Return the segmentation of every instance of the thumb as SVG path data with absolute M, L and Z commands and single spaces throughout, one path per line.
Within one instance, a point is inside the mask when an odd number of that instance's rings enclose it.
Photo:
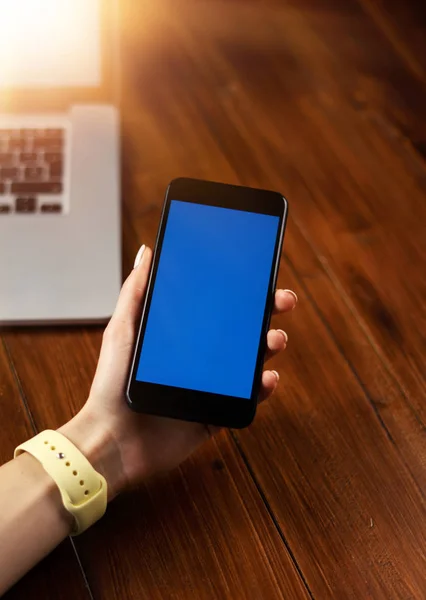
M 123 392 L 131 358 L 137 325 L 143 300 L 146 290 L 152 256 L 150 248 L 146 248 L 139 252 L 140 261 L 135 267 L 124 283 L 121 290 L 113 316 L 104 332 L 102 346 L 95 376 L 92 386 L 91 394 L 103 398 L 104 403 L 112 398 L 114 404 L 116 398 L 121 396 Z
M 113 326 L 119 323 L 134 325 L 139 318 L 142 301 L 145 295 L 150 269 L 152 257 L 152 252 L 149 247 L 142 246 L 138 253 L 135 263 L 135 267 L 124 283 L 119 296 L 116 307 L 110 322 Z

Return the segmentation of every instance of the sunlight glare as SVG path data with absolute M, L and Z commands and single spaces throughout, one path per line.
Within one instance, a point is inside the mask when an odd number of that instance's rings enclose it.
M 99 0 L 0 0 L 0 86 L 33 86 L 70 85 L 85 85 L 96 84 L 100 77 Z

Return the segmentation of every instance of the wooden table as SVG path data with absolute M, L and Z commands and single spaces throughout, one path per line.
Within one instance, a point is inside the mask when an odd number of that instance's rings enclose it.
M 307 599 L 426 599 L 426 400 L 426 276 L 426 167 L 426 15 L 419 3 L 376 0 L 164 1 L 123 2 L 123 274 L 128 272 L 141 242 L 153 245 L 166 183 L 181 175 L 279 189 L 288 197 L 291 213 L 278 285 L 295 289 L 299 296 L 299 310 L 274 322 L 289 332 L 288 352 L 271 363 L 282 374 L 278 393 L 260 410 L 252 428 L 222 433 L 176 471 L 114 501 L 104 519 L 80 538 L 66 542 L 8 593 L 6 598 L 75 599 Z M 59 426 L 79 409 L 86 399 L 101 341 L 100 327 L 4 330 L 0 347 L 0 461 L 8 460 L 16 444 L 40 429 Z

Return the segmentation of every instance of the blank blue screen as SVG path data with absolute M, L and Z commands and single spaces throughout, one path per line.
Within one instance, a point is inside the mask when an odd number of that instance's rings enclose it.
M 279 222 L 279 217 L 173 200 L 170 207 L 136 378 L 141 381 L 250 399 Z

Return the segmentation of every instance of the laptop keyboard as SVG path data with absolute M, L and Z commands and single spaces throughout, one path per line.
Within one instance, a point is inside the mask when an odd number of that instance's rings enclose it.
M 25 129 L 0 129 L 0 215 L 15 213 L 61 213 L 64 209 L 62 196 L 63 192 L 64 155 L 66 130 L 62 128 L 27 128 Z

